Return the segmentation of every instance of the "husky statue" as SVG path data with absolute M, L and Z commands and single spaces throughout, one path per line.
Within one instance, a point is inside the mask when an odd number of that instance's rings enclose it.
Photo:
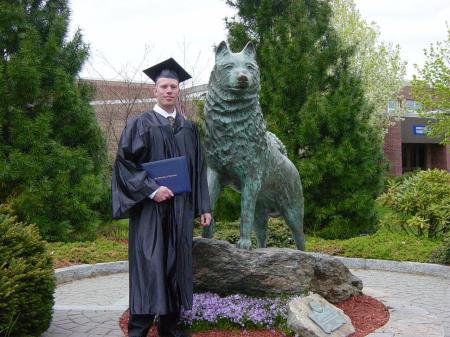
M 230 186 L 241 193 L 241 213 L 240 236 L 237 247 L 243 249 L 251 249 L 251 229 L 255 230 L 258 248 L 266 247 L 267 216 L 283 216 L 293 235 L 298 250 L 304 250 L 303 218 L 304 208 L 302 187 L 299 174 L 296 168 L 288 158 L 284 145 L 274 134 L 267 131 L 259 103 L 260 76 L 254 47 L 250 41 L 240 53 L 232 53 L 225 42 L 221 42 L 216 51 L 214 67 L 210 77 L 205 105 L 204 144 L 208 167 L 208 178 L 209 192 L 213 208 L 223 187 Z M 204 228 L 203 237 L 212 237 L 214 227 Z

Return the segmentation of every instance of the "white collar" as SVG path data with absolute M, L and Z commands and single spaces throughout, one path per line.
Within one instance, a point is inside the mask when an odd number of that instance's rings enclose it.
M 175 118 L 177 112 L 175 107 L 174 110 L 172 113 L 169 113 L 162 108 L 157 104 L 154 105 L 153 110 L 161 115 L 166 118 L 168 117 L 172 117 Z

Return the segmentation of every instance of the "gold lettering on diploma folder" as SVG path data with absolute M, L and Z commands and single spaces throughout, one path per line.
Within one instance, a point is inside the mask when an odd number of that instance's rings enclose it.
M 177 176 L 177 174 L 172 174 L 174 175 L 169 175 L 161 176 L 153 178 L 155 180 L 159 180 L 163 179 L 172 178 Z

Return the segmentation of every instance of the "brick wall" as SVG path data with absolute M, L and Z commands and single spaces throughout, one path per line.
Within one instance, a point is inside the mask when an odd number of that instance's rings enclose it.
M 450 172 L 450 146 L 448 145 L 433 144 L 431 148 L 431 164 L 433 168 L 437 168 L 444 169 Z
M 387 133 L 384 139 L 384 151 L 385 159 L 389 166 L 389 172 L 393 175 L 402 175 L 402 152 L 401 131 L 401 127 L 400 122 L 398 122 L 389 128 Z

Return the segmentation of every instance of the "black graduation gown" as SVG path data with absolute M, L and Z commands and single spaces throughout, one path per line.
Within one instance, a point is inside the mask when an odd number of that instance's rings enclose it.
M 130 309 L 132 314 L 165 314 L 178 311 L 181 305 L 188 310 L 192 307 L 193 282 L 192 277 L 192 234 L 194 217 L 211 211 L 206 176 L 206 164 L 201 149 L 199 135 L 194 123 L 177 114 L 174 132 L 166 118 L 153 111 L 148 111 L 128 122 L 119 141 L 117 155 L 112 174 L 112 204 L 113 218 L 129 218 L 129 263 L 130 285 Z M 165 159 L 182 155 L 186 156 L 191 184 L 191 193 L 186 193 L 176 196 L 169 201 L 158 203 L 148 197 L 159 187 L 139 166 L 140 163 Z

